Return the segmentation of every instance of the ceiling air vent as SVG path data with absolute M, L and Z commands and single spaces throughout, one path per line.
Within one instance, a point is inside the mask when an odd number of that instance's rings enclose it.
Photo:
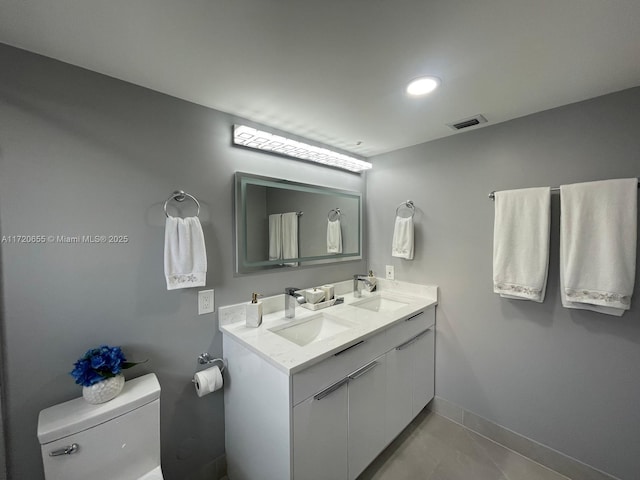
M 463 119 L 453 123 L 447 124 L 450 128 L 456 130 L 460 130 L 487 122 L 487 119 L 483 115 L 479 114 L 469 118 Z

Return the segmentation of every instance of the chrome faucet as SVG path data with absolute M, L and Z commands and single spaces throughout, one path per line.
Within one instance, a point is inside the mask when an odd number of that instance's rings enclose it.
M 367 275 L 357 274 L 353 276 L 353 291 L 354 297 L 358 298 L 362 296 L 359 282 L 362 281 L 366 286 L 370 288 L 369 292 L 375 290 L 375 285 L 368 280 L 369 277 Z
M 304 296 L 298 293 L 297 294 L 298 289 L 294 287 L 286 287 L 285 290 L 285 318 L 295 318 L 295 310 L 296 304 L 302 304 L 307 302 Z

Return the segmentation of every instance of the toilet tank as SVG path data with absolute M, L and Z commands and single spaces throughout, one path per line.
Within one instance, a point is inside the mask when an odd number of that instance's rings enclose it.
M 155 470 L 160 471 L 160 441 L 159 408 L 160 386 L 155 374 L 148 374 L 126 382 L 123 391 L 115 399 L 99 405 L 91 405 L 81 397 L 40 411 L 38 423 L 38 438 L 40 442 L 46 480 L 102 480 L 137 479 Z M 54 456 L 49 454 L 74 445 L 73 453 Z

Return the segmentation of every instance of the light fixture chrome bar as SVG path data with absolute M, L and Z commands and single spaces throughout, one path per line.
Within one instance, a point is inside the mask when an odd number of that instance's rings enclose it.
M 234 144 L 265 151 L 272 152 L 299 159 L 314 162 L 355 172 L 360 172 L 372 168 L 372 164 L 365 161 L 323 148 L 308 144 L 243 125 L 234 125 Z

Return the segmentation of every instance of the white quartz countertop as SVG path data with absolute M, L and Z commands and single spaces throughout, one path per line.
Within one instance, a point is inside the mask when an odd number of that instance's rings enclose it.
M 245 346 L 285 373 L 291 375 L 306 368 L 419 312 L 437 304 L 437 287 L 377 279 L 377 290 L 371 293 L 364 290 L 361 298 L 356 298 L 351 291 L 352 281 L 336 283 L 335 297 L 344 297 L 344 303 L 313 311 L 297 305 L 294 319 L 285 318 L 284 303 L 284 294 L 263 299 L 263 324 L 258 328 L 247 327 L 245 323 L 245 303 L 222 307 L 219 308 L 218 317 L 221 332 Z M 319 312 L 349 323 L 351 328 L 328 338 L 301 346 L 271 331 L 283 326 L 297 324 L 316 316 Z M 366 298 L 376 296 L 401 301 L 406 304 L 393 311 L 372 311 L 352 305 Z

